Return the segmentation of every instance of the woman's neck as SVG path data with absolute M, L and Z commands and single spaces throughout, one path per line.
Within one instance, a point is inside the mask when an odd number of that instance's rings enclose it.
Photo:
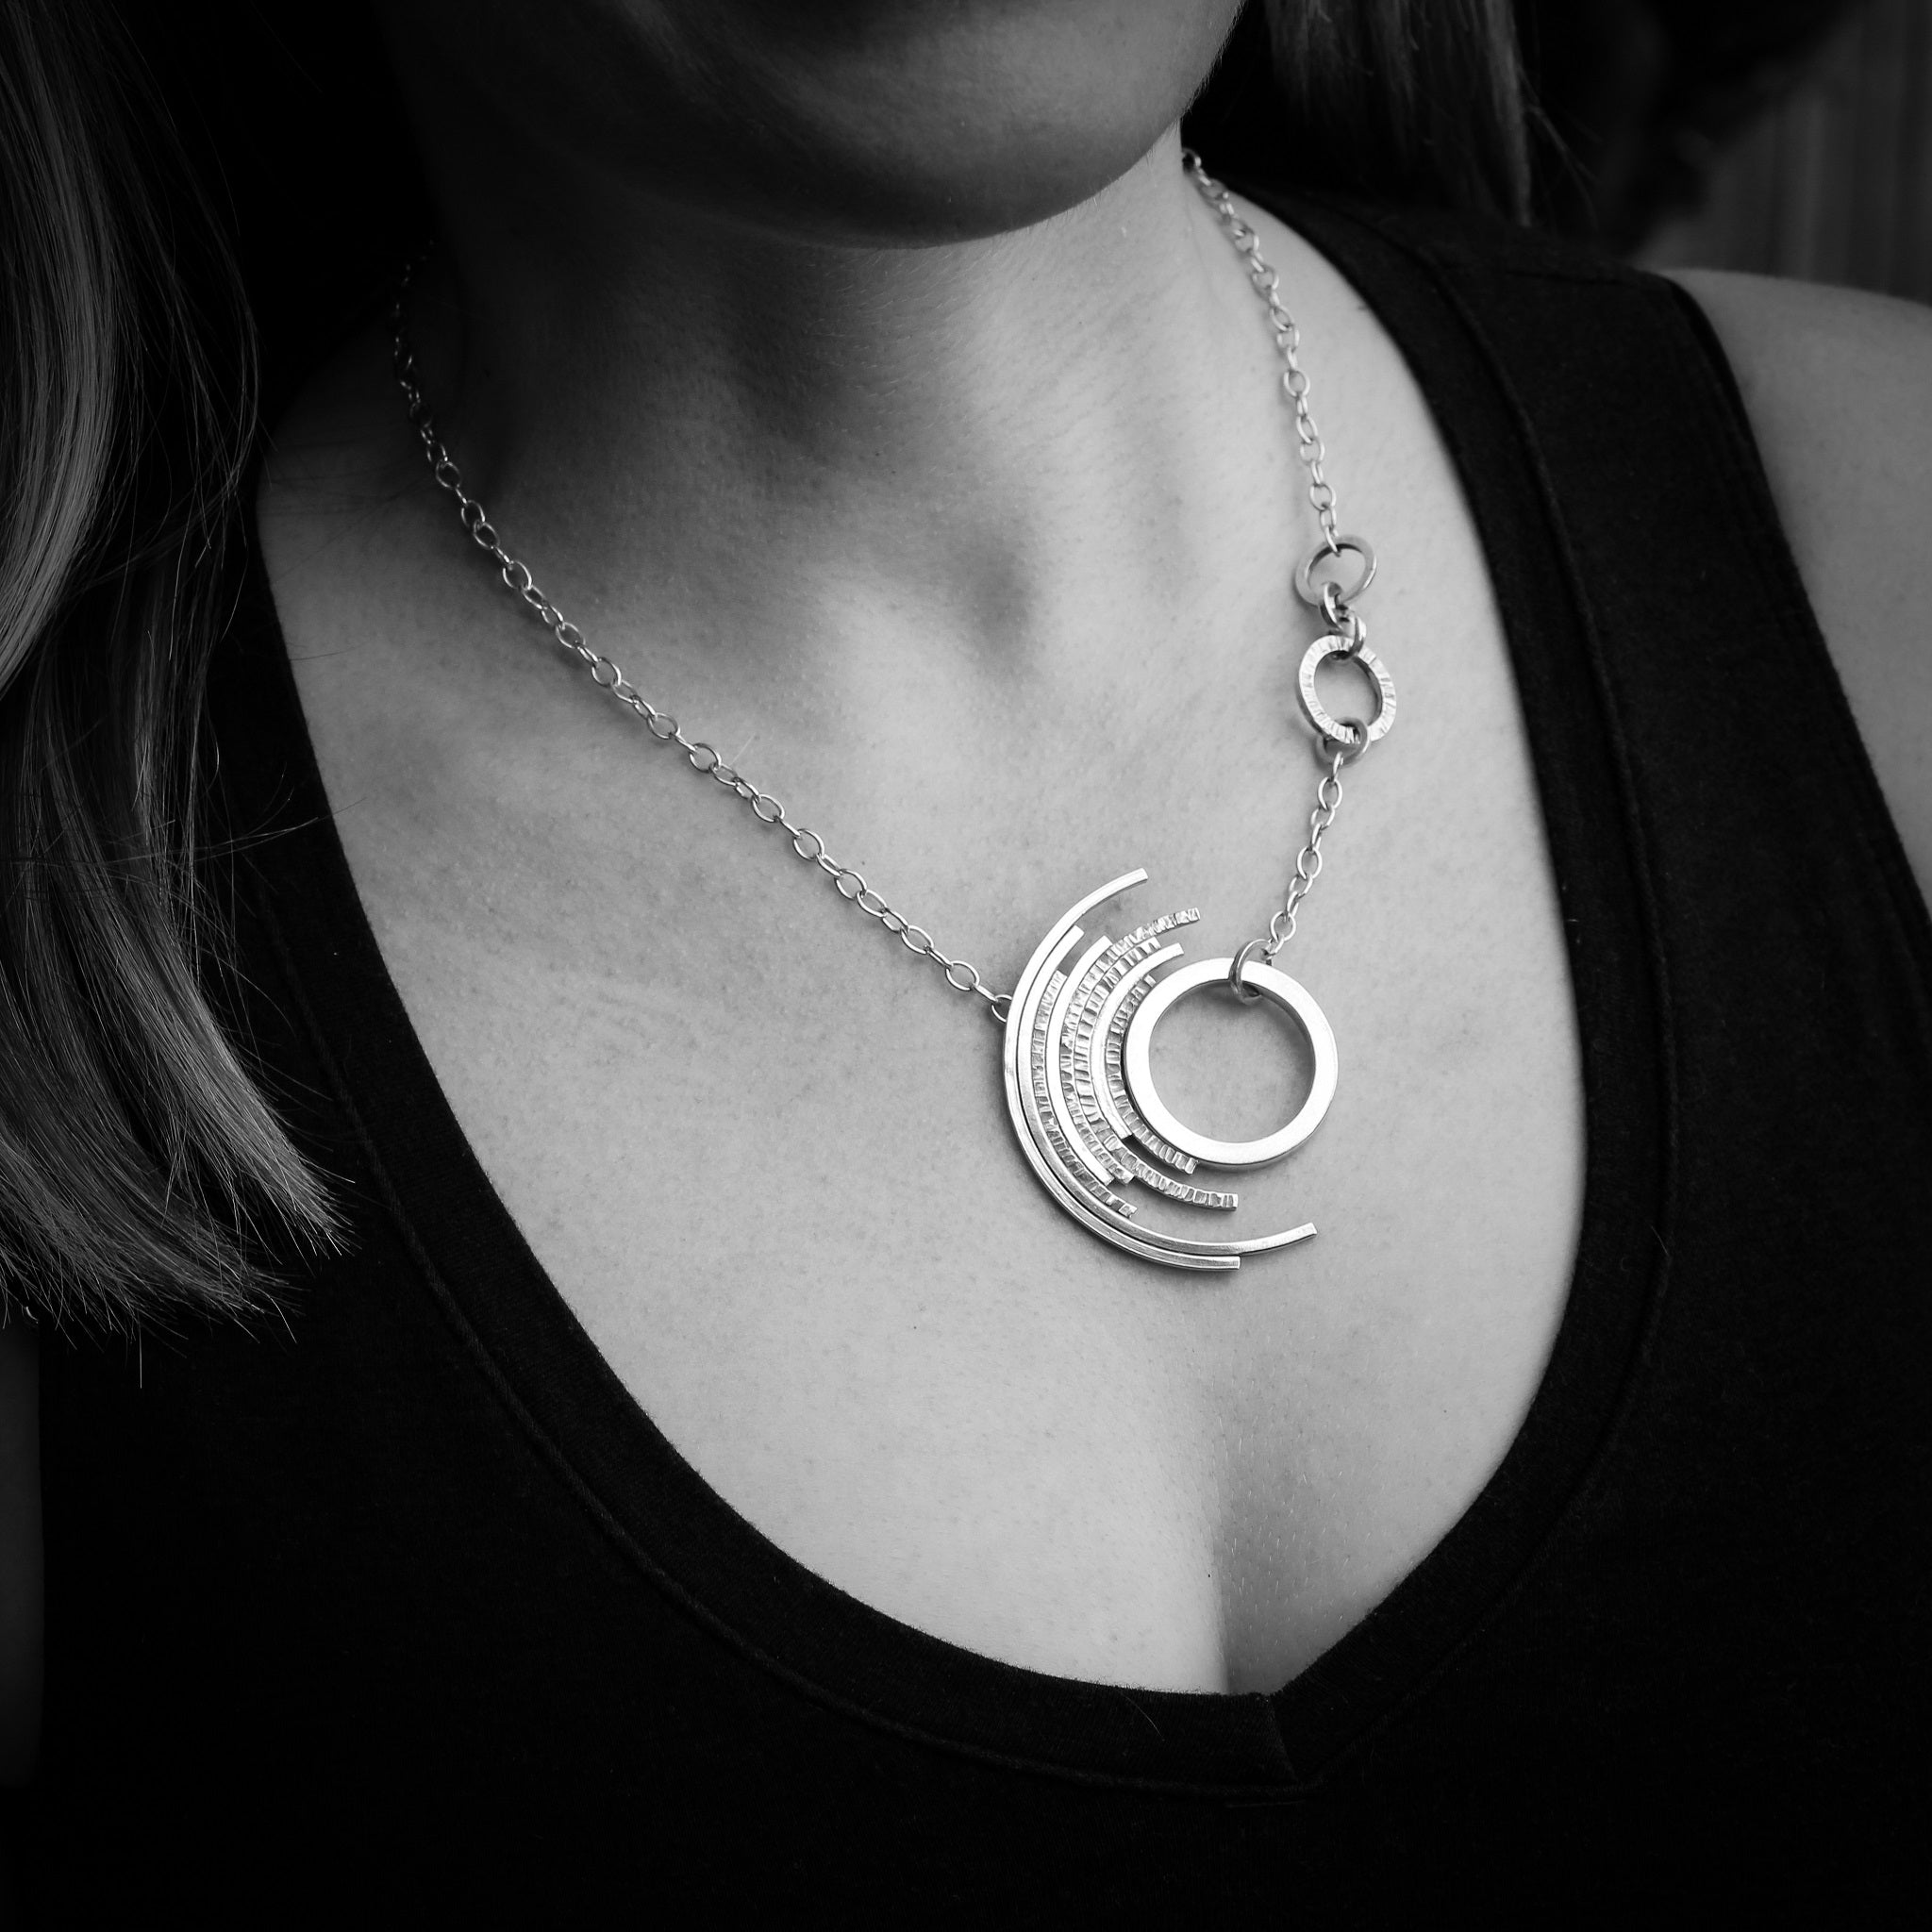
M 1120 608 L 1186 607 L 1225 564 L 1226 532 L 1261 473 L 1292 486 L 1281 412 L 1268 407 L 1272 351 L 1250 290 L 1183 171 L 1173 134 L 1091 201 L 1020 232 L 941 246 L 883 248 L 763 231 L 583 173 L 579 162 L 503 138 L 432 146 L 448 250 L 419 304 L 417 329 L 427 388 L 472 485 L 542 561 L 565 550 L 605 596 L 732 638 L 811 629 L 814 611 L 858 599 L 1004 650 Z

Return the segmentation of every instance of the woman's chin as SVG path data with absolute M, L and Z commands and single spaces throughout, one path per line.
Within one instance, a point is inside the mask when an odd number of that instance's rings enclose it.
M 459 67 L 510 125 L 535 115 L 545 142 L 629 177 L 641 193 L 664 193 L 757 226 L 900 247 L 998 234 L 1032 225 L 1088 199 L 1145 157 L 1202 85 L 1239 9 L 1239 0 L 582 0 L 555 8 L 505 0 L 388 0 L 391 29 L 446 70 Z
M 813 236 L 881 247 L 918 247 L 992 237 L 1027 228 L 1088 201 L 1132 170 L 1174 123 L 1172 114 L 1136 124 L 1071 134 L 1065 127 L 1012 126 L 998 142 L 877 140 L 855 144 L 842 152 L 822 147 L 811 169 L 739 170 L 730 177 L 713 177 L 712 192 L 736 219 L 777 234 Z
M 758 140 L 748 145 L 737 101 L 723 99 L 715 138 L 758 169 L 765 192 L 789 204 L 786 214 L 904 242 L 990 235 L 1030 225 L 1086 200 L 1130 169 L 1175 122 L 1209 71 L 1237 10 L 1231 0 L 984 0 L 787 9 L 784 33 L 752 43 L 732 15 L 761 23 L 771 8 L 744 0 L 739 6 L 704 8 L 708 36 L 725 38 L 758 105 Z M 811 23 L 845 23 L 842 34 Z

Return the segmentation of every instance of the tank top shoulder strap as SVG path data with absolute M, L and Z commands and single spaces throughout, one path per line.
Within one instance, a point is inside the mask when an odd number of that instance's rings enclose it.
M 1774 762 L 1838 839 L 1852 823 L 1895 935 L 1932 974 L 1932 927 L 1854 724 L 1776 512 L 1737 384 L 1708 321 L 1677 284 L 1528 229 L 1437 214 L 1263 192 L 1258 193 L 1360 285 L 1409 359 L 1461 471 L 1507 613 L 1525 546 L 1488 507 L 1493 487 L 1521 469 L 1518 508 L 1532 497 L 1558 556 L 1625 770 L 1654 824 L 1698 825 L 1707 843 L 1724 843 L 1725 826 L 1761 847 L 1769 842 L 1744 803 Z M 1707 809 L 1718 798 L 1738 802 L 1713 821 Z M 1794 825 L 1790 857 L 1814 836 Z
M 1780 525 L 1736 384 L 1706 317 L 1676 285 L 1523 230 L 1260 192 L 1361 291 L 1409 363 L 1461 477 L 1498 596 L 1538 776 L 1583 1023 L 1591 1176 L 1576 1289 L 1543 1395 L 1560 1395 L 1583 1357 L 1631 1350 L 1599 1436 L 1580 1448 L 1581 1403 L 1539 1399 L 1519 1450 L 1550 1414 L 1568 1418 L 1536 1457 L 1576 1472 L 1541 1552 L 1536 1627 L 1553 1654 L 1620 1616 L 1635 1630 L 1666 1619 L 1712 1661 L 1769 1683 L 1804 1657 L 1790 1709 L 1863 1711 L 1870 1763 L 1907 1740 L 1925 1683 L 1904 1642 L 1869 1634 L 1860 1655 L 1821 1657 L 1810 1633 L 1858 1624 L 1858 1605 L 1904 1601 L 1926 1557 L 1923 1380 L 1932 1341 L 1932 928 Z M 1675 1584 L 1708 1564 L 1758 1608 L 1747 1630 L 1730 1611 L 1704 1618 Z M 1551 1562 L 1551 1550 L 1580 1547 L 1586 1524 L 1612 1539 L 1594 1563 Z M 1799 1583 L 1779 1567 L 1778 1547 L 1836 1552 Z M 1895 1716 L 1873 1686 L 1911 1685 Z M 1676 1686 L 1680 1719 L 1709 1693 Z M 1296 1688 L 1307 1700 L 1323 1686 L 1325 1658 Z M 1722 1552 L 1709 1549 L 1712 1524 L 1732 1526 Z

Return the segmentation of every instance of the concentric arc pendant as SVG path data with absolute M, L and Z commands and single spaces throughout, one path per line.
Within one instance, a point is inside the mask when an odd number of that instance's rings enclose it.
M 1003 1042 L 1008 1108 L 1022 1151 L 1054 1200 L 1088 1230 L 1125 1252 L 1172 1267 L 1221 1271 L 1240 1268 L 1241 1256 L 1285 1247 L 1316 1234 L 1312 1223 L 1248 1240 L 1208 1240 L 1171 1235 L 1140 1224 L 1126 1189 L 1136 1187 L 1193 1208 L 1228 1213 L 1238 1207 L 1238 1194 L 1198 1185 L 1199 1169 L 1241 1170 L 1276 1161 L 1307 1140 L 1324 1116 L 1337 1086 L 1338 1060 L 1334 1036 L 1317 1004 L 1296 981 L 1270 966 L 1247 963 L 1242 984 L 1293 1017 L 1308 1041 L 1315 1065 L 1310 1091 L 1293 1118 L 1271 1136 L 1243 1143 L 1214 1140 L 1186 1127 L 1161 1102 L 1151 1073 L 1150 1042 L 1160 1017 L 1181 997 L 1228 979 L 1232 959 L 1205 960 L 1159 976 L 1182 953 L 1169 936 L 1199 917 L 1193 909 L 1168 914 L 1115 941 L 1104 936 L 1083 946 L 1082 916 L 1148 877 L 1139 869 L 1111 881 L 1069 908 L 1041 940 L 1012 994 Z

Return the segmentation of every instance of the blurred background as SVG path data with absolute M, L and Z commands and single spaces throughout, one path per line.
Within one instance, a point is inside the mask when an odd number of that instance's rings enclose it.
M 1542 156 L 1544 214 L 1555 225 L 1657 266 L 1711 266 L 1842 283 L 1932 302 L 1932 0 L 1519 0 L 1517 12 L 1528 67 L 1563 154 Z

